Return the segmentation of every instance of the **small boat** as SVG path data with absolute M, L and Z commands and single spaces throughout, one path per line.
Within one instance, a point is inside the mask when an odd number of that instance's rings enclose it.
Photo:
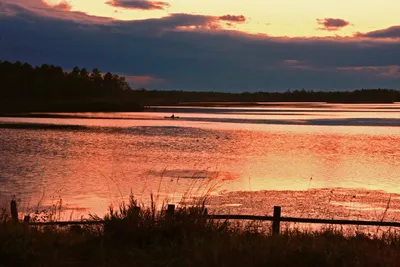
M 173 114 L 170 116 L 166 116 L 163 118 L 172 119 L 176 119 L 180 118 L 178 117 Z
M 164 117 L 164 119 L 174 119 L 172 120 L 176 119 L 179 119 L 179 117 Z

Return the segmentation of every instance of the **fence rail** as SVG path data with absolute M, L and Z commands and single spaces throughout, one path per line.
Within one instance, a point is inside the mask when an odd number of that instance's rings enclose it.
M 203 215 L 208 219 L 225 220 L 242 220 L 265 221 L 272 221 L 272 234 L 280 234 L 280 223 L 283 222 L 305 223 L 320 224 L 328 224 L 351 225 L 379 226 L 388 227 L 400 227 L 400 222 L 373 221 L 353 220 L 341 220 L 327 219 L 307 218 L 285 217 L 281 216 L 281 206 L 274 206 L 273 216 L 242 215 L 225 215 L 207 214 Z M 105 220 L 89 221 L 74 221 L 52 222 L 30 222 L 30 217 L 25 215 L 24 222 L 27 226 L 59 226 L 82 225 L 100 225 L 105 223 Z M 11 211 L 12 221 L 19 222 L 16 202 L 14 199 L 11 203 Z M 175 205 L 168 205 L 166 213 L 172 219 L 175 212 Z M 135 207 L 135 211 L 138 215 L 141 208 Z
M 308 218 L 286 217 L 279 217 L 279 221 L 282 222 L 308 223 L 317 224 L 329 224 L 352 225 L 356 225 L 377 226 L 396 227 L 400 227 L 400 222 L 373 221 L 353 220 L 340 220 L 326 219 Z M 212 219 L 243 220 L 266 221 L 275 221 L 274 217 L 270 216 L 265 216 L 243 215 L 208 215 L 207 218 Z

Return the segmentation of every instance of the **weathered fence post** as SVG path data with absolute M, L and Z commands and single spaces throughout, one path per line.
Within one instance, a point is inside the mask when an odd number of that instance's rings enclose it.
M 274 206 L 273 216 L 272 229 L 272 234 L 275 235 L 279 235 L 280 231 L 280 223 L 281 211 L 281 207 L 279 206 Z
M 167 209 L 167 210 L 166 214 L 168 218 L 172 219 L 174 215 L 175 209 L 175 205 L 171 204 L 168 204 Z
M 13 222 L 16 223 L 18 223 L 18 217 L 17 204 L 16 200 L 12 200 L 10 204 L 11 217 Z

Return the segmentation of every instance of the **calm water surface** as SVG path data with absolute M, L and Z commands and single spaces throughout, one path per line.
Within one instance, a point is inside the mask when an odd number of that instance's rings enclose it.
M 26 212 L 39 204 L 44 207 L 52 205 L 61 198 L 66 216 L 80 216 L 89 212 L 103 215 L 110 203 L 117 204 L 128 197 L 131 192 L 147 204 L 151 192 L 161 200 L 169 199 L 170 203 L 177 203 L 185 196 L 211 195 L 208 204 L 215 213 L 271 214 L 273 205 L 282 205 L 284 215 L 336 218 L 348 217 L 379 219 L 389 206 L 384 218 L 390 220 L 400 220 L 400 104 L 382 105 L 331 105 L 319 103 L 287 103 L 283 104 L 267 104 L 254 107 L 215 107 L 211 108 L 191 107 L 156 107 L 149 112 L 137 113 L 96 113 L 42 114 L 38 117 L 0 118 L 0 201 L 7 201 L 14 195 L 21 200 L 21 208 Z M 181 118 L 173 120 L 163 118 L 172 114 Z

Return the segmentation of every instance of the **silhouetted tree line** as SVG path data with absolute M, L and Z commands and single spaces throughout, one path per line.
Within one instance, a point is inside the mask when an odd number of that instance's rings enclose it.
M 10 110 L 14 110 L 29 111 L 33 110 L 88 111 L 121 109 L 126 110 L 135 110 L 139 108 L 138 104 L 127 105 L 126 97 L 132 89 L 124 77 L 108 72 L 103 75 L 99 69 L 95 68 L 91 72 L 84 68 L 75 67 L 70 71 L 66 71 L 58 66 L 43 64 L 44 65 L 34 67 L 28 63 L 0 61 L 0 98 L 2 99 L 3 109 Z M 126 106 L 122 105 L 124 102 Z
M 270 102 L 317 102 L 340 103 L 387 103 L 400 102 L 400 91 L 391 89 L 362 89 L 353 91 L 335 91 L 331 92 L 321 91 L 316 91 L 298 90 L 282 92 L 257 92 L 251 93 L 247 92 L 241 93 L 204 92 L 170 91 L 149 91 L 141 90 L 138 95 L 146 105 L 157 104 L 178 104 L 184 102 Z
M 100 70 L 95 68 L 90 73 L 87 69 L 75 67 L 70 71 L 66 71 L 58 66 L 44 64 L 34 67 L 27 63 L 0 61 L 0 111 L 4 112 L 39 111 L 134 111 L 143 110 L 142 105 L 175 105 L 184 102 L 319 102 L 342 103 L 385 103 L 400 102 L 400 91 L 389 89 L 365 89 L 353 91 L 334 91 L 330 92 L 322 91 L 297 90 L 280 93 L 276 92 L 234 93 L 209 92 L 166 91 L 139 89 L 133 90 L 123 76 L 116 75 L 109 72 L 103 75 Z

